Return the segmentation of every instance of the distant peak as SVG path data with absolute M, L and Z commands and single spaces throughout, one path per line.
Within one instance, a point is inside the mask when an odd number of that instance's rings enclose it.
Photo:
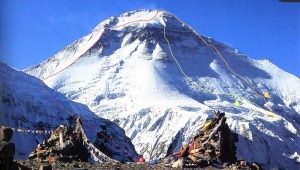
M 143 9 L 137 9 L 139 10 L 135 10 L 124 13 L 119 16 L 120 17 L 129 17 L 133 15 L 139 15 L 145 13 L 154 13 L 159 12 L 159 10 L 155 10 Z
M 132 25 L 134 25 L 140 27 L 152 26 L 157 27 L 161 27 L 162 29 L 163 24 L 165 27 L 167 22 L 170 23 L 170 26 L 175 26 L 173 25 L 181 26 L 184 24 L 174 15 L 166 11 L 159 10 L 139 9 L 140 10 L 135 10 L 124 13 L 118 16 L 113 16 L 98 24 L 94 30 L 95 31 L 103 30 L 104 28 L 121 29 L 125 26 Z

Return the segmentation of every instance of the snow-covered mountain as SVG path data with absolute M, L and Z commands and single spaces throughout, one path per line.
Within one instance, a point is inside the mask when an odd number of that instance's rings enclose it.
M 110 151 L 112 158 L 123 161 L 132 161 L 131 158 L 137 159 L 137 154 L 130 140 L 125 134 L 124 130 L 119 127 L 114 123 L 106 119 L 100 118 L 88 109 L 85 105 L 71 101 L 61 94 L 48 87 L 40 80 L 21 71 L 18 71 L 13 69 L 1 62 L 0 63 L 0 70 L 1 76 L 0 87 L 0 95 L 1 99 L 0 104 L 0 125 L 3 126 L 14 128 L 15 132 L 12 141 L 16 146 L 16 159 L 21 158 L 26 159 L 30 152 L 34 150 L 36 146 L 50 136 L 50 130 L 54 130 L 57 126 L 68 123 L 68 120 L 80 117 L 89 140 L 92 142 L 96 142 L 97 136 L 100 138 L 105 138 L 103 145 L 106 146 L 106 151 Z M 100 134 L 105 134 L 105 136 L 101 136 Z
M 142 154 L 148 159 L 161 158 L 179 149 L 183 143 L 188 142 L 192 133 L 203 124 L 205 120 L 213 115 L 213 110 L 218 109 L 226 112 L 227 120 L 232 130 L 239 134 L 238 151 L 237 156 L 250 162 L 255 161 L 263 164 L 265 168 L 294 168 L 300 165 L 300 138 L 299 134 L 300 126 L 300 82 L 299 78 L 282 70 L 267 60 L 255 60 L 248 57 L 233 48 L 207 37 L 200 36 L 189 26 L 170 13 L 162 11 L 139 10 L 126 13 L 118 17 L 112 17 L 102 22 L 88 35 L 70 44 L 52 57 L 36 66 L 29 68 L 24 71 L 43 80 L 50 87 L 62 93 L 71 100 L 85 104 L 98 115 L 117 122 L 132 140 L 138 152 Z

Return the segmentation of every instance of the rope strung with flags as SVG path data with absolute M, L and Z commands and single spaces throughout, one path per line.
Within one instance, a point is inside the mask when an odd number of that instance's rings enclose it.
M 77 130 L 82 134 L 83 142 L 85 143 L 83 143 L 85 147 L 89 150 L 92 156 L 96 162 L 102 162 L 100 163 L 107 162 L 117 162 L 116 160 L 112 159 L 106 155 L 93 145 L 88 139 L 84 131 L 80 122 L 81 121 L 77 121 L 76 132 Z
M 26 133 L 41 134 L 50 134 L 54 131 L 52 130 L 40 130 L 30 129 L 26 129 L 14 128 L 5 126 L 1 126 L 1 128 L 6 128 L 4 127 L 10 128 L 15 132 Z
M 94 161 L 103 163 L 104 162 L 119 162 L 109 157 L 92 144 L 89 140 L 85 132 L 82 127 L 81 122 L 81 121 L 78 117 L 77 121 L 76 126 L 76 132 L 81 134 L 82 141 L 83 141 L 82 145 L 86 147 L 86 148 L 90 153 Z M 61 129 L 49 129 L 51 130 L 42 129 L 36 130 L 38 129 L 28 129 L 14 128 L 6 126 L 1 126 L 0 124 L 0 129 L 6 128 L 10 128 L 15 132 L 23 133 L 40 134 L 50 134 L 54 133 L 57 135 L 59 135 L 63 133 Z

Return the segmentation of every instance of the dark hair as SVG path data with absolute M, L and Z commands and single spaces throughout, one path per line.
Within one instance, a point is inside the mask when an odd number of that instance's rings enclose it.
M 3 131 L 3 141 L 10 141 L 13 135 L 13 130 L 10 128 L 4 128 Z
M 199 136 L 200 138 L 200 134 L 198 134 L 194 136 L 193 138 L 194 142 Z

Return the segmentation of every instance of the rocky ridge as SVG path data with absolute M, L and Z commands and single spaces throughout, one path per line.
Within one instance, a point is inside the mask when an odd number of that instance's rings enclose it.
M 267 60 L 254 60 L 234 48 L 208 37 L 204 37 L 197 33 L 187 24 L 179 20 L 176 16 L 165 11 L 151 10 L 139 10 L 126 13 L 118 17 L 112 17 L 97 26 L 90 34 L 72 43 L 52 57 L 36 66 L 26 69 L 27 73 L 35 76 L 45 81 L 48 86 L 64 94 L 67 98 L 86 105 L 99 116 L 104 117 L 113 121 L 123 128 L 132 141 L 137 151 L 145 156 L 146 160 L 150 160 L 165 157 L 170 153 L 179 150 L 181 146 L 190 140 L 189 134 L 204 124 L 205 120 L 213 116 L 213 110 L 221 110 L 227 112 L 227 122 L 230 129 L 238 134 L 237 151 L 237 157 L 248 161 L 261 163 L 265 169 L 278 168 L 287 168 L 292 169 L 299 166 L 300 137 L 299 133 L 300 108 L 299 95 L 300 79 L 286 72 Z

